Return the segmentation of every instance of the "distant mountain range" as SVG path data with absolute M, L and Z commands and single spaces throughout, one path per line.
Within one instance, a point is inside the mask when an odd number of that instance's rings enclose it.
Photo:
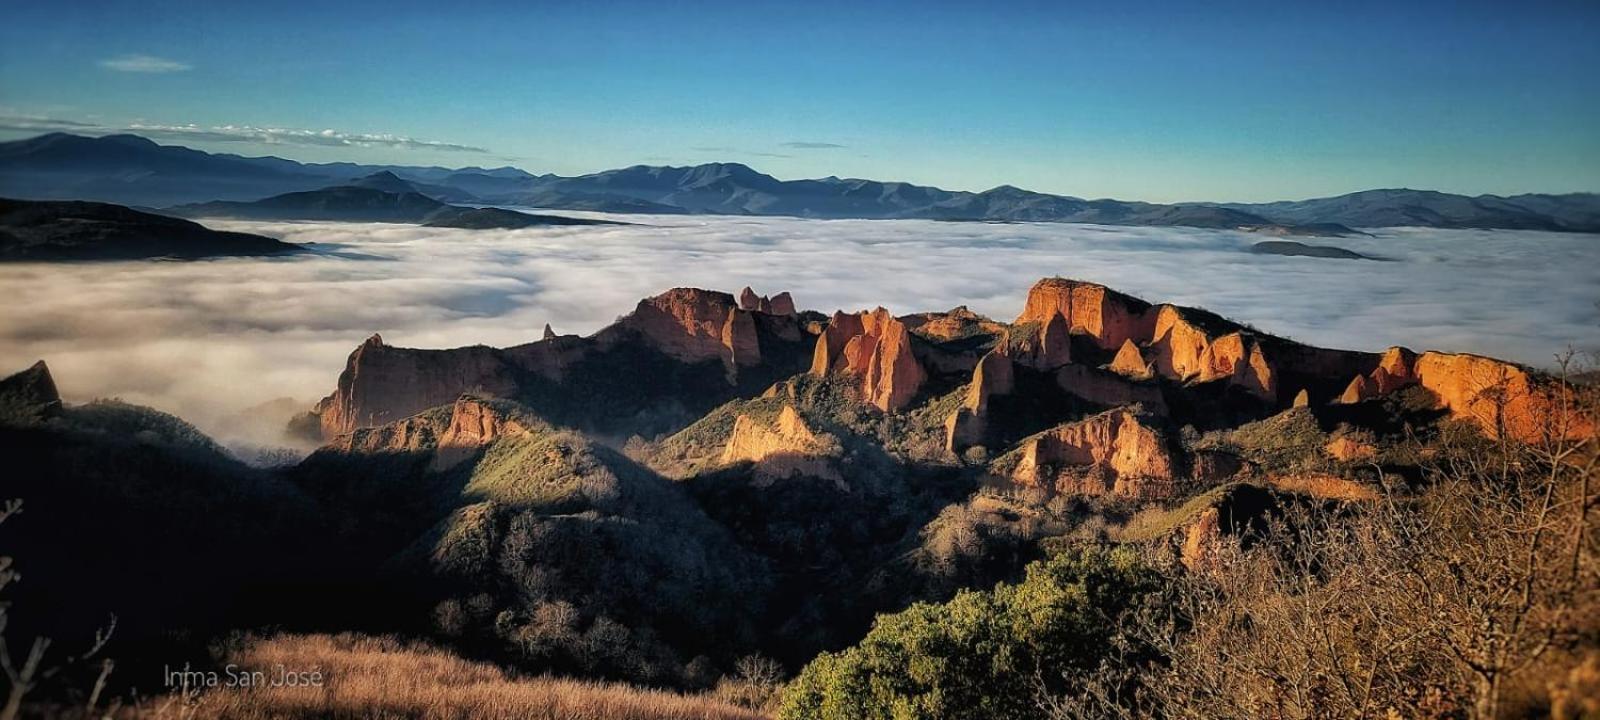
M 465 207 L 447 204 L 420 192 L 417 186 L 385 170 L 344 185 L 281 194 L 254 201 L 214 201 L 176 206 L 160 212 L 183 217 L 215 217 L 262 220 L 306 220 L 424 224 L 428 226 L 470 229 L 511 229 L 542 226 L 589 225 L 618 225 L 611 221 L 525 213 L 497 208 Z
M 361 165 L 350 163 L 307 164 L 275 157 L 253 158 L 161 145 L 135 135 L 92 137 L 56 133 L 0 144 L 0 195 L 37 199 L 82 199 L 152 206 L 246 200 L 348 184 L 394 193 L 401 183 L 423 195 L 444 202 L 631 213 L 693 213 L 841 218 L 916 218 L 961 221 L 1037 221 L 1249 229 L 1276 235 L 1339 235 L 1355 227 L 1410 226 L 1600 232 L 1600 194 L 1469 196 L 1404 189 L 1371 190 L 1330 198 L 1257 204 L 1219 203 L 1162 204 L 1053 195 L 1004 186 L 976 193 L 906 183 L 834 178 L 782 181 L 738 163 L 713 163 L 690 167 L 635 166 L 574 177 L 536 175 L 511 167 L 491 169 Z

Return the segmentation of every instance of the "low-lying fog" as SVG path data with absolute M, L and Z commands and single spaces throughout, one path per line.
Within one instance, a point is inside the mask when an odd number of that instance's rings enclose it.
M 270 442 L 261 425 L 276 429 L 288 414 L 286 402 L 253 414 L 260 423 L 239 423 L 240 410 L 286 396 L 304 407 L 333 389 L 348 352 L 374 331 L 400 346 L 510 345 L 537 339 L 546 321 L 561 333 L 590 333 L 630 311 L 637 300 L 675 285 L 736 291 L 748 284 L 764 295 L 790 289 L 800 307 L 827 311 L 884 305 L 899 314 L 964 305 L 1002 320 L 1016 316 L 1033 281 L 1055 274 L 1100 282 L 1147 299 L 1202 306 L 1275 333 L 1318 345 L 1377 350 L 1393 344 L 1486 354 L 1543 366 L 1568 345 L 1592 350 L 1600 337 L 1600 237 L 1533 232 L 1388 229 L 1369 237 L 1306 239 L 1392 259 L 1386 262 L 1253 255 L 1246 250 L 1264 237 L 1231 231 L 1045 224 L 988 224 L 923 221 L 823 221 L 771 218 L 617 216 L 635 226 L 476 231 L 370 224 L 210 221 L 207 225 L 315 244 L 322 254 L 272 259 L 0 266 L 0 289 L 7 307 L 0 319 L 0 375 L 45 358 L 69 401 L 112 396 L 179 414 L 228 442 Z

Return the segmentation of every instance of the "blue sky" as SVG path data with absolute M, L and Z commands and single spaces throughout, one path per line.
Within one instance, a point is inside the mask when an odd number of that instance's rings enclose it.
M 628 165 L 740 161 L 782 178 L 835 176 L 906 180 L 974 191 L 1005 183 L 1062 194 L 1162 201 L 1292 199 L 1399 185 L 1469 193 L 1600 191 L 1600 2 L 1078 3 L 665 2 L 413 3 L 24 2 L 9 2 L 0 36 L 0 130 L 6 140 L 51 128 L 97 133 L 133 127 L 164 142 L 245 154 L 272 154 L 303 160 L 497 166 L 570 174 Z

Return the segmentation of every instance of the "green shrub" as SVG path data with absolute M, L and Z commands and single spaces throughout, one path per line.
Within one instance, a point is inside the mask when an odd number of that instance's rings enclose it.
M 807 666 L 785 692 L 781 716 L 789 720 L 830 720 L 938 718 L 956 720 L 1042 717 L 1036 700 L 1041 690 L 1060 692 L 1066 670 L 1094 668 L 1110 646 L 1116 617 L 1154 596 L 1159 578 L 1129 550 L 1093 546 L 1075 549 L 1029 566 L 1027 578 L 1017 585 L 1003 584 L 988 592 L 964 591 L 945 604 L 919 603 L 898 614 L 881 616 L 870 633 L 858 645 L 838 653 L 823 654 Z

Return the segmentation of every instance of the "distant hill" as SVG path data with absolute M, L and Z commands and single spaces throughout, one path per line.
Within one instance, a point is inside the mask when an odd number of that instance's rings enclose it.
M 419 181 L 410 181 L 403 179 L 390 170 L 383 170 L 355 180 L 345 185 L 372 189 L 395 193 L 417 193 L 444 202 L 476 202 L 480 200 L 473 194 L 461 188 Z
M 543 226 L 621 225 L 612 221 L 524 213 L 496 208 L 470 208 L 446 204 L 415 191 L 410 184 L 389 173 L 379 173 L 361 180 L 359 185 L 336 186 L 317 190 L 283 194 L 252 202 L 220 201 L 179 206 L 168 209 L 171 213 L 188 217 L 221 217 L 264 220 L 300 220 L 423 224 L 432 227 L 474 229 L 510 229 Z
M 1484 195 L 1473 197 L 1430 191 L 1403 189 L 1380 189 L 1359 192 L 1328 198 L 1255 204 L 1228 204 L 1220 206 L 1256 214 L 1281 223 L 1336 223 L 1356 227 L 1413 226 L 1452 228 L 1486 228 L 1592 232 L 1600 232 L 1600 195 L 1585 193 L 1559 195 L 1529 194 L 1507 197 Z
M 1251 253 L 1290 256 L 1298 256 L 1337 259 L 1372 259 L 1367 256 L 1346 249 L 1333 246 L 1317 245 L 1312 245 L 1291 241 L 1264 241 L 1254 244 L 1251 248 Z
M 524 213 L 497 208 L 466 208 L 423 224 L 428 227 L 472 229 L 515 229 L 531 227 L 556 226 L 627 225 L 619 222 L 602 220 Z
M 86 202 L 31 201 L 0 199 L 0 261 L 121 260 L 151 258 L 177 258 L 188 259 L 221 256 L 264 255 L 293 252 L 300 248 L 296 245 L 257 235 L 212 230 L 190 221 L 142 212 L 116 205 Z
M 160 145 L 132 134 L 92 138 L 57 133 L 0 144 L 0 194 L 37 199 L 87 199 L 156 206 L 247 200 L 332 186 L 355 186 L 403 194 L 411 192 L 441 201 L 628 213 L 688 213 L 843 218 L 912 218 L 954 220 L 1052 222 L 1219 228 L 1277 227 L 1275 235 L 1346 235 L 1349 228 L 1401 226 L 1600 232 L 1600 195 L 1582 193 L 1562 195 L 1470 196 L 1406 189 L 1369 190 L 1331 198 L 1265 203 L 1193 203 L 1163 204 L 1054 195 L 1005 186 L 975 193 L 900 182 L 837 178 L 780 180 L 738 163 L 713 163 L 681 167 L 640 165 L 577 176 L 536 175 L 514 168 L 450 168 L 342 163 L 306 164 L 275 157 L 249 158 Z
M 455 208 L 414 191 L 392 192 L 365 187 L 339 186 L 310 191 L 288 193 L 250 202 L 220 201 L 178 206 L 170 209 L 173 213 L 189 217 L 223 217 L 265 220 L 308 220 L 372 222 L 419 223 L 437 219 Z

